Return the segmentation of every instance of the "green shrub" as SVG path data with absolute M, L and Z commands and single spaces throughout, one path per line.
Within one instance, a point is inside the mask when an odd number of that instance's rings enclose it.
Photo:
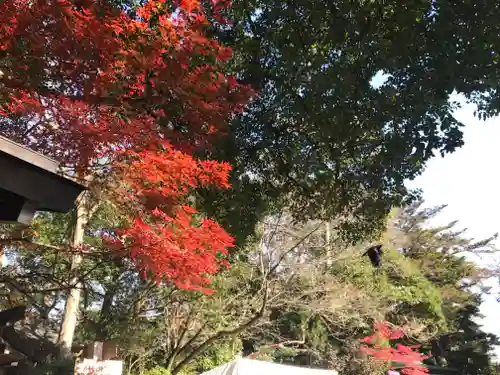
M 142 375 L 170 375 L 170 371 L 167 370 L 167 369 L 160 367 L 156 367 L 145 371 L 140 374 Z

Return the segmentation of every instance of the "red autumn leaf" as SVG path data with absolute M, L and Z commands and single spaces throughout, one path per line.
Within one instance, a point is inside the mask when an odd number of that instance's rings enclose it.
M 384 363 L 388 363 L 394 369 L 393 364 L 395 363 L 404 367 L 400 372 L 407 375 L 421 375 L 426 374 L 430 371 L 423 365 L 423 360 L 430 357 L 414 350 L 419 348 L 419 346 L 409 346 L 401 344 L 396 344 L 394 348 L 387 344 L 391 340 L 396 340 L 404 337 L 404 331 L 401 329 L 391 329 L 386 322 L 378 322 L 374 324 L 375 335 L 364 337 L 361 341 L 364 345 L 360 348 L 364 353 Z M 385 345 L 379 344 L 381 342 L 387 343 Z

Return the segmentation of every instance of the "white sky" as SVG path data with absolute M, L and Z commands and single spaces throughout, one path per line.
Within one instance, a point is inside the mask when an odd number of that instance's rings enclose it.
M 468 229 L 467 236 L 477 239 L 482 239 L 490 236 L 500 231 L 500 221 L 498 217 L 500 213 L 500 118 L 496 118 L 485 121 L 480 121 L 473 116 L 474 106 L 465 104 L 454 116 L 464 123 L 464 137 L 465 145 L 454 153 L 443 157 L 436 157 L 430 161 L 424 173 L 415 180 L 409 183 L 409 187 L 422 188 L 426 206 L 448 204 L 448 208 L 435 220 L 442 224 L 455 220 L 459 220 L 458 227 Z M 486 296 L 481 310 L 485 317 L 482 321 L 484 330 L 500 336 L 500 307 L 500 303 L 496 302 L 496 295 Z M 480 263 L 500 264 L 500 255 L 484 259 Z M 490 286 L 494 286 L 496 293 L 500 290 L 497 280 L 491 280 Z M 500 358 L 500 347 L 496 356 Z

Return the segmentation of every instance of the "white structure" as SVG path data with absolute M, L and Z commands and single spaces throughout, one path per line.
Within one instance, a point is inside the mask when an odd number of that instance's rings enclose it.
M 226 364 L 221 365 L 200 375 L 338 375 L 338 371 L 330 370 L 315 369 L 291 366 L 244 358 L 239 358 Z
M 75 364 L 75 375 L 122 375 L 123 371 L 123 365 L 122 361 L 116 360 L 110 360 L 100 361 L 93 359 L 84 359 L 84 360 Z

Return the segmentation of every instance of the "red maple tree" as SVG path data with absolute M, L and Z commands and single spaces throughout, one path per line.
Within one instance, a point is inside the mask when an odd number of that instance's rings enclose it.
M 250 87 L 238 84 L 235 78 L 223 73 L 223 66 L 231 56 L 231 50 L 204 35 L 207 20 L 198 0 L 165 1 L 153 0 L 128 13 L 106 0 L 4 0 L 0 5 L 0 133 L 58 160 L 70 173 L 82 177 L 94 174 L 97 168 L 105 164 L 107 172 L 118 176 L 128 185 L 121 192 L 134 202 L 127 225 L 116 229 L 108 242 L 113 247 L 119 242 L 127 248 L 131 257 L 140 269 L 152 273 L 157 280 L 165 278 L 184 288 L 199 289 L 210 283 L 206 276 L 217 272 L 221 264 L 219 253 L 225 254 L 233 239 L 213 221 L 204 218 L 199 225 L 194 224 L 196 210 L 188 205 L 186 199 L 194 188 L 211 186 L 227 189 L 230 166 L 224 163 L 195 160 L 191 152 L 209 148 L 214 137 L 224 135 L 233 114 L 242 110 L 252 94 Z M 225 22 L 221 12 L 229 2 L 213 0 L 213 9 L 220 22 Z
M 389 341 L 401 339 L 404 335 L 403 329 L 391 329 L 387 322 L 376 322 L 374 325 L 374 334 L 361 340 L 363 344 L 361 348 L 362 351 L 375 359 L 388 364 L 393 371 L 395 369 L 394 364 L 399 364 L 398 368 L 402 366 L 401 373 L 407 375 L 424 375 L 430 371 L 423 365 L 423 360 L 430 358 L 416 350 L 420 347 L 419 345 L 413 346 L 408 346 L 398 343 L 392 348 Z
M 215 274 L 221 265 L 228 266 L 227 262 L 218 255 L 227 255 L 227 249 L 233 246 L 233 239 L 212 219 L 202 218 L 198 226 L 192 224 L 198 213 L 195 208 L 185 203 L 186 196 L 196 188 L 215 186 L 221 188 L 229 187 L 228 179 L 231 166 L 226 163 L 197 160 L 165 143 L 161 149 L 149 150 L 138 152 L 128 152 L 127 161 L 118 165 L 118 173 L 127 192 L 118 190 L 118 194 L 122 199 L 129 200 L 125 203 L 132 211 L 137 210 L 136 218 L 127 225 L 115 231 L 114 236 L 107 238 L 107 243 L 118 250 L 127 249 L 138 268 L 146 275 L 151 273 L 159 282 L 164 278 L 175 282 L 177 286 L 185 289 L 202 290 L 209 294 L 209 289 L 203 287 L 211 282 L 205 275 Z

